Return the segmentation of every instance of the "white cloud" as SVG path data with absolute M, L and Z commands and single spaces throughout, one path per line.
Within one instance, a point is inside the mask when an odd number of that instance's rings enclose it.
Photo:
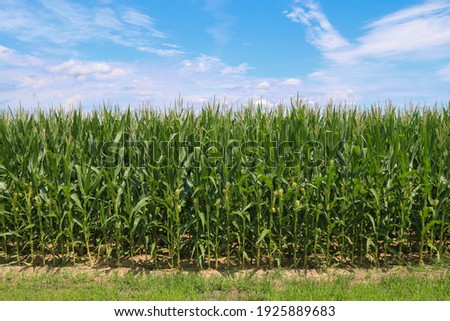
M 38 89 L 47 87 L 52 85 L 54 80 L 50 77 L 44 76 L 40 78 L 27 76 L 25 76 L 20 79 L 21 81 L 21 86 L 25 87 L 26 88 Z
M 247 63 L 243 63 L 236 66 L 228 66 L 224 67 L 221 71 L 221 73 L 228 75 L 235 74 L 240 74 L 238 75 L 246 74 L 249 69 L 251 69 Z
M 227 45 L 233 41 L 234 37 L 234 31 L 233 29 L 236 23 L 236 17 L 230 14 L 225 12 L 225 6 L 230 2 L 227 0 L 205 0 L 205 5 L 203 8 L 205 11 L 211 14 L 214 20 L 214 24 L 206 29 L 206 33 L 212 37 L 214 41 L 217 46 L 222 47 Z
M 202 55 L 193 60 L 184 60 L 183 63 L 183 67 L 181 71 L 186 72 L 195 72 L 204 73 L 209 71 L 213 69 L 217 69 L 224 65 L 220 59 L 219 58 L 206 55 Z
M 232 66 L 225 63 L 219 58 L 217 57 L 205 55 L 202 55 L 192 60 L 183 60 L 183 66 L 181 70 L 183 72 L 207 73 L 208 72 L 215 71 L 225 75 L 242 75 L 246 73 L 251 68 L 247 63 L 243 63 L 236 66 Z
M 386 26 L 386 25 L 402 23 L 423 17 L 430 17 L 443 14 L 447 11 L 448 13 L 449 5 L 448 0 L 429 0 L 422 4 L 411 7 L 389 14 L 382 18 L 374 21 L 367 26 L 373 28 Z
M 286 16 L 293 21 L 303 24 L 307 31 L 307 38 L 309 42 L 322 51 L 325 57 L 337 63 L 354 63 L 366 59 L 394 59 L 423 60 L 429 59 L 433 60 L 438 58 L 447 57 L 450 47 L 450 1 L 442 0 L 434 0 L 428 1 L 423 4 L 401 10 L 375 20 L 365 26 L 366 33 L 351 43 L 340 35 L 322 11 L 317 1 L 313 0 L 297 1 L 291 12 L 286 12 Z
M 298 79 L 294 78 L 290 78 L 282 82 L 282 85 L 287 86 L 299 86 L 301 83 L 302 82 Z
M 138 50 L 151 53 L 162 57 L 172 57 L 182 55 L 185 53 L 184 51 L 176 49 L 165 49 L 149 47 L 139 47 Z
M 134 9 L 130 8 L 125 8 L 122 13 L 122 18 L 127 24 L 137 26 L 145 30 L 150 32 L 153 37 L 162 38 L 166 38 L 165 34 L 155 29 L 154 22 L 152 18 Z
M 285 13 L 288 18 L 303 25 L 307 33 L 307 40 L 320 50 L 324 59 L 321 68 L 309 74 L 308 79 L 302 82 L 303 94 L 315 101 L 326 102 L 329 98 L 357 102 L 372 102 L 389 99 L 402 103 L 412 101 L 436 101 L 448 99 L 448 76 L 450 69 L 447 65 L 450 61 L 450 0 L 429 0 L 419 5 L 409 7 L 371 21 L 362 29 L 363 34 L 352 41 L 343 38 L 323 12 L 316 0 L 295 0 L 292 11 Z M 436 64 L 447 66 L 436 71 Z
M 276 105 L 276 101 L 265 98 L 257 97 L 253 97 L 255 98 L 251 98 L 250 101 L 253 105 L 260 106 L 264 108 L 271 108 L 275 106 Z
M 368 59 L 395 59 L 415 61 L 430 60 L 435 60 L 441 58 L 448 58 L 450 49 L 450 5 L 450 1 L 429 1 L 429 2 L 399 11 L 376 20 L 370 23 L 366 27 L 367 33 L 358 39 L 351 47 L 324 54 L 327 58 L 340 63 L 350 63 L 361 60 Z
M 0 62 L 1 62 L 6 65 L 13 66 L 22 66 L 37 65 L 41 64 L 41 60 L 36 57 L 35 57 L 28 55 L 23 55 L 14 50 L 0 45 Z
M 93 41 L 100 43 L 108 42 L 123 46 L 137 49 L 142 47 L 155 48 L 153 54 L 160 55 L 167 54 L 161 47 L 160 41 L 169 37 L 164 33 L 156 28 L 154 19 L 147 14 L 125 6 L 111 8 L 102 6 L 93 7 L 64 0 L 43 0 L 36 3 L 26 3 L 19 1 L 8 1 L 3 3 L 0 12 L 0 29 L 2 33 L 13 37 L 33 48 L 33 51 L 50 52 L 54 55 L 58 53 L 78 53 L 78 49 L 81 45 Z
M 172 105 L 174 100 L 180 95 L 187 102 L 200 106 L 216 97 L 218 101 L 226 98 L 228 104 L 241 105 L 251 99 L 256 100 L 262 99 L 271 104 L 296 95 L 296 89 L 285 84 L 293 83 L 293 79 L 263 78 L 247 75 L 246 71 L 250 68 L 247 63 L 231 65 L 217 57 L 202 55 L 190 60 L 183 60 L 176 57 L 169 61 L 164 61 L 157 64 L 145 63 L 141 64 L 78 60 L 40 60 L 39 64 L 33 63 L 35 57 L 21 54 L 6 47 L 0 47 L 0 65 L 6 59 L 13 57 L 15 61 L 28 61 L 28 64 L 18 65 L 11 64 L 6 68 L 0 68 L 0 106 L 1 109 L 7 106 L 16 107 L 21 103 L 29 107 L 59 105 L 81 104 L 86 108 L 96 106 L 103 101 L 110 101 L 115 104 L 138 106 L 145 102 L 161 107 Z
M 144 13 L 136 11 L 126 12 L 125 6 L 115 10 L 107 7 L 98 7 L 89 12 L 82 5 L 63 2 L 51 10 L 45 7 L 21 8 L 20 2 L 10 1 L 4 5 L 11 16 L 11 7 L 18 7 L 17 21 L 9 19 L 10 25 L 1 20 L 7 14 L 0 10 L 0 29 L 5 27 L 6 36 L 17 34 L 20 41 L 40 46 L 44 37 L 59 45 L 48 48 L 77 48 L 87 41 L 108 41 L 171 59 L 159 59 L 157 64 L 148 60 L 141 60 L 137 63 L 120 63 L 116 61 L 89 60 L 77 54 L 71 59 L 54 56 L 50 59 L 38 49 L 27 55 L 0 45 L 0 107 L 18 105 L 19 100 L 31 107 L 63 103 L 80 103 L 88 107 L 109 100 L 113 103 L 138 105 L 145 101 L 157 106 L 172 103 L 179 95 L 192 103 L 202 104 L 216 97 L 232 104 L 246 103 L 248 99 L 274 105 L 299 93 L 306 101 L 323 103 L 331 99 L 358 102 L 373 102 L 390 98 L 402 102 L 418 99 L 431 101 L 448 98 L 450 76 L 450 49 L 447 38 L 450 1 L 429 1 L 422 5 L 399 11 L 372 21 L 365 26 L 360 37 L 351 41 L 344 39 L 322 11 L 317 1 L 296 1 L 293 11 L 285 14 L 293 21 L 300 23 L 306 28 L 309 41 L 321 51 L 323 60 L 319 68 L 310 73 L 306 78 L 294 78 L 296 74 L 279 77 L 262 77 L 249 72 L 252 68 L 248 62 L 229 63 L 220 57 L 211 55 L 202 55 L 188 59 L 183 56 L 184 50 L 169 39 L 160 38 L 164 33 L 158 34 L 155 20 L 148 16 L 138 17 L 132 24 L 130 20 L 133 15 Z M 64 18 L 71 27 L 62 26 L 61 30 L 54 29 Z M 33 9 L 42 20 L 31 21 Z M 422 61 L 433 61 L 431 65 L 424 65 Z M 57 16 L 55 22 L 51 22 L 50 16 Z M 415 39 L 407 33 L 421 36 Z M 80 23 L 79 30 L 73 27 Z
M 255 88 L 261 90 L 266 90 L 270 88 L 271 87 L 271 83 L 267 81 L 263 81 L 263 82 L 258 83 Z
M 301 23 L 306 27 L 307 35 L 307 40 L 312 44 L 321 50 L 325 51 L 329 51 L 348 46 L 349 44 L 347 40 L 343 38 L 335 28 L 331 24 L 326 16 L 321 10 L 317 2 L 312 0 L 308 0 L 306 1 L 295 1 L 303 6 L 294 6 L 291 12 L 285 12 L 286 16 L 287 17 L 294 22 Z
M 206 29 L 206 32 L 211 35 L 215 43 L 219 46 L 225 46 L 232 42 L 234 36 L 232 30 L 233 25 L 234 27 L 234 19 L 230 16 L 224 16 L 218 20 L 220 21 L 215 25 Z
M 119 68 L 115 68 L 108 64 L 103 62 L 87 62 L 79 61 L 71 59 L 70 60 L 58 65 L 48 67 L 47 69 L 50 73 L 55 74 L 70 76 L 75 78 L 87 76 L 101 77 L 110 76 L 122 76 L 125 72 Z
M 171 48 L 176 49 L 178 49 L 182 47 L 176 44 L 170 43 L 163 43 L 162 46 Z
M 110 8 L 98 8 L 94 14 L 94 20 L 96 25 L 100 25 L 104 28 L 111 30 L 115 30 L 119 31 L 123 28 L 123 24 L 121 23 L 117 14 Z
M 319 78 L 325 76 L 325 72 L 323 71 L 317 71 L 313 72 L 309 74 L 309 78 Z

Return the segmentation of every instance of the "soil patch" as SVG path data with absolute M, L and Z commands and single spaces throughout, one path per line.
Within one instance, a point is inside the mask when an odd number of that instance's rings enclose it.
M 182 271 L 175 269 L 157 270 L 153 270 L 141 268 L 113 268 L 109 267 L 95 268 L 84 266 L 60 267 L 39 267 L 17 266 L 0 266 L 0 278 L 3 279 L 10 275 L 36 276 L 47 274 L 76 275 L 87 275 L 96 279 L 102 279 L 117 275 L 122 276 L 132 274 L 138 276 L 169 276 L 179 273 L 188 274 L 192 274 L 207 278 L 229 277 L 236 278 L 252 278 L 259 280 L 266 278 L 281 280 L 285 279 L 294 280 L 310 280 L 324 282 L 330 282 L 341 277 L 350 278 L 352 283 L 360 283 L 377 282 L 383 279 L 392 276 L 411 276 L 433 280 L 438 277 L 445 277 L 450 276 L 450 268 L 424 266 L 411 268 L 399 266 L 387 269 L 348 269 L 330 268 L 322 270 L 312 269 L 276 269 L 272 270 L 256 269 L 244 269 L 226 272 L 220 272 L 214 269 L 210 269 L 199 271 Z

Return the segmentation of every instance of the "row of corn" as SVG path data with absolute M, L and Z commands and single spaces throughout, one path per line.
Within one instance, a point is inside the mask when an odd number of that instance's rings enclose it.
M 321 108 L 308 106 L 299 99 L 288 105 L 268 109 L 250 104 L 234 110 L 213 103 L 201 110 L 178 107 L 165 112 L 149 109 L 131 110 L 105 107 L 92 111 L 75 110 L 5 111 L 0 114 L 0 263 L 69 264 L 84 261 L 117 264 L 126 259 L 135 262 L 140 260 L 153 267 L 195 265 L 201 268 L 241 265 L 274 266 L 348 265 L 353 266 L 400 264 L 423 261 L 442 261 L 450 255 L 450 106 L 395 108 L 391 106 L 362 108 L 331 105 Z

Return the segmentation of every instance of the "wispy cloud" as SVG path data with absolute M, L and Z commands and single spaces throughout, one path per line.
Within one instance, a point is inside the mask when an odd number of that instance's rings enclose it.
M 306 30 L 306 40 L 320 53 L 321 63 L 308 75 L 301 76 L 293 70 L 282 76 L 266 77 L 255 68 L 257 61 L 241 61 L 230 64 L 226 56 L 219 55 L 221 47 L 229 45 L 235 37 L 237 18 L 227 12 L 229 0 L 197 0 L 188 2 L 200 4 L 211 25 L 204 29 L 213 37 L 216 48 L 210 48 L 215 54 L 196 55 L 180 46 L 170 33 L 160 30 L 158 20 L 144 12 L 125 5 L 111 5 L 109 1 L 96 1 L 97 6 L 91 7 L 81 1 L 55 0 L 29 1 L 0 0 L 0 33 L 8 39 L 13 39 L 17 46 L 5 43 L 0 44 L 0 107 L 17 106 L 19 100 L 28 106 L 76 103 L 80 101 L 85 105 L 96 104 L 103 99 L 123 104 L 137 105 L 145 101 L 160 106 L 179 95 L 193 102 L 203 102 L 215 97 L 227 97 L 228 102 L 242 103 L 248 99 L 276 103 L 298 93 L 313 102 L 323 102 L 330 99 L 369 103 L 390 98 L 402 102 L 417 99 L 432 101 L 449 99 L 450 80 L 450 0 L 430 0 L 367 22 L 359 31 L 359 37 L 346 39 L 332 23 L 334 17 L 327 17 L 318 0 L 292 0 L 292 8 L 283 14 L 294 23 L 290 26 Z M 104 49 L 119 49 L 109 56 Z M 98 55 L 90 54 L 89 48 L 97 49 Z M 167 59 L 147 59 L 148 56 L 159 56 Z M 298 53 L 299 62 L 303 59 L 302 53 Z M 120 61 L 123 57 L 128 57 L 128 62 Z M 121 55 L 122 50 L 130 55 Z
M 162 57 L 172 57 L 182 55 L 185 53 L 184 51 L 175 49 L 158 48 L 150 47 L 138 47 L 137 49 L 144 52 L 148 52 Z
M 68 76 L 76 78 L 81 78 L 82 81 L 86 76 L 91 76 L 99 78 L 103 78 L 111 76 L 120 76 L 124 75 L 124 71 L 120 68 L 116 68 L 109 64 L 104 62 L 93 62 L 79 61 L 71 59 L 58 65 L 48 67 L 47 69 L 50 73 L 55 74 Z
M 271 88 L 272 84 L 271 83 L 267 81 L 262 81 L 264 82 L 259 82 L 261 83 L 256 84 L 255 88 L 258 90 L 262 91 L 266 91 Z
M 396 58 L 414 60 L 433 60 L 448 56 L 450 45 L 450 0 L 430 0 L 421 5 L 418 5 L 398 11 L 375 20 L 364 26 L 365 34 L 351 42 L 344 38 L 340 34 L 331 24 L 316 0 L 296 0 L 291 12 L 285 12 L 286 16 L 293 21 L 303 24 L 307 31 L 307 38 L 309 42 L 322 51 L 325 57 L 338 63 L 354 63 L 366 59 L 392 59 Z
M 294 78 L 290 78 L 282 82 L 282 85 L 287 86 L 299 86 L 301 85 L 301 81 L 298 79 Z
M 8 106 L 17 107 L 20 100 L 23 105 L 30 107 L 57 105 L 61 104 L 65 106 L 82 103 L 86 107 L 95 106 L 103 100 L 110 99 L 112 103 L 136 106 L 148 101 L 155 106 L 164 106 L 180 95 L 191 103 L 201 104 L 216 97 L 220 99 L 226 97 L 227 103 L 243 104 L 249 99 L 256 101 L 265 95 L 264 103 L 274 104 L 295 94 L 302 87 L 301 80 L 292 78 L 265 78 L 247 75 L 251 67 L 246 63 L 231 65 L 214 56 L 203 55 L 187 60 L 177 58 L 157 64 L 143 63 L 138 66 L 133 63 L 124 63 L 73 59 L 67 60 L 42 60 L 31 55 L 26 55 L 5 47 L 0 47 L 0 67 L 8 62 L 8 68 L 0 68 L 0 101 L 0 109 Z
M 329 51 L 348 46 L 349 44 L 331 24 L 326 16 L 322 11 L 318 3 L 312 0 L 306 0 L 302 1 L 294 1 L 298 4 L 289 12 L 285 12 L 286 16 L 294 22 L 301 23 L 306 27 L 307 35 L 307 40 L 312 44 L 321 50 L 325 51 Z
M 10 48 L 0 45 L 0 64 L 8 66 L 26 66 L 39 65 L 43 62 L 38 58 L 33 56 L 24 54 L 20 54 L 16 51 Z
M 229 1 L 230 0 L 205 0 L 205 5 L 203 9 L 210 14 L 211 14 L 215 21 L 215 24 L 207 28 L 206 31 L 212 37 L 214 41 L 217 46 L 222 47 L 227 45 L 233 41 L 234 37 L 234 32 L 233 28 L 236 23 L 236 17 L 228 13 L 226 13 L 225 8 Z
M 247 73 L 250 68 L 246 62 L 236 66 L 232 66 L 225 63 L 219 58 L 217 57 L 205 55 L 203 55 L 191 60 L 185 60 L 182 62 L 183 66 L 180 71 L 183 73 L 199 73 L 218 72 L 222 74 L 231 75 L 242 75 Z
M 221 69 L 221 73 L 224 74 L 229 75 L 238 74 L 240 75 L 245 74 L 253 67 L 250 67 L 248 63 L 242 63 L 236 66 L 226 66 Z
M 325 55 L 330 59 L 340 62 L 349 62 L 367 58 L 413 60 L 434 60 L 448 57 L 450 50 L 450 5 L 450 1 L 429 1 L 424 4 L 405 9 L 386 16 L 369 23 L 365 28 L 366 34 L 356 40 L 355 44 L 346 50 L 338 51 Z
M 134 9 L 130 8 L 124 8 L 122 11 L 122 17 L 123 21 L 130 25 L 136 26 L 140 28 L 145 31 L 149 32 L 151 36 L 159 38 L 166 38 L 167 36 L 162 32 L 156 29 L 154 25 L 154 20 L 150 17 Z
M 290 20 L 302 24 L 306 29 L 308 41 L 320 51 L 324 59 L 321 68 L 310 74 L 305 85 L 307 94 L 315 100 L 325 100 L 330 98 L 357 102 L 362 100 L 367 101 L 376 101 L 380 99 L 398 98 L 404 101 L 406 97 L 412 100 L 419 99 L 434 100 L 445 99 L 448 95 L 445 82 L 450 80 L 446 75 L 450 58 L 450 0 L 429 0 L 421 4 L 404 9 L 368 22 L 363 28 L 361 36 L 351 41 L 342 37 L 323 12 L 317 0 L 294 0 L 292 10 L 284 13 Z M 436 70 L 436 65 L 441 65 L 440 69 Z
M 104 6 L 88 7 L 81 4 L 62 0 L 42 0 L 36 3 L 26 3 L 19 1 L 3 1 L 0 13 L 0 28 L 3 34 L 7 34 L 32 47 L 34 51 L 49 52 L 54 51 L 76 53 L 79 46 L 92 41 L 99 43 L 112 43 L 118 45 L 137 49 L 142 48 L 155 48 L 151 53 L 164 56 L 183 54 L 182 50 L 168 52 L 163 49 L 159 50 L 161 40 L 168 38 L 167 34 L 157 29 L 155 20 L 146 14 L 135 9 L 124 6 L 118 7 L 108 7 Z
M 27 106 L 34 107 L 40 103 L 48 106 L 54 103 L 65 105 L 82 101 L 94 102 L 94 97 L 112 97 L 115 90 L 117 96 L 121 97 L 122 80 L 128 76 L 133 71 L 130 65 L 122 65 L 118 63 L 111 63 L 100 61 L 84 61 L 71 59 L 67 61 L 43 60 L 35 56 L 23 54 L 3 46 L 0 49 L 0 65 L 8 68 L 0 68 L 0 78 L 5 81 L 0 83 L 0 93 L 1 107 L 9 106 L 16 107 L 20 101 Z

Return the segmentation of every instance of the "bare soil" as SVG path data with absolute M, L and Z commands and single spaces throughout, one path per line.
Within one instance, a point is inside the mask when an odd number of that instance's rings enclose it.
M 425 266 L 410 268 L 401 266 L 385 269 L 378 268 L 368 269 L 354 268 L 356 269 L 348 269 L 330 268 L 321 270 L 315 269 L 275 269 L 271 270 L 257 269 L 238 269 L 234 271 L 223 272 L 213 269 L 208 269 L 200 271 L 181 271 L 176 269 L 152 270 L 141 268 L 134 268 L 122 267 L 118 268 L 104 267 L 100 267 L 92 268 L 84 265 L 67 267 L 33 267 L 12 265 L 14 266 L 0 266 L 0 279 L 3 280 L 8 276 L 35 276 L 45 274 L 78 275 L 88 275 L 97 279 L 102 279 L 107 278 L 113 275 L 123 276 L 127 274 L 132 274 L 138 276 L 169 276 L 178 273 L 198 275 L 205 278 L 224 277 L 243 278 L 250 277 L 256 280 L 273 277 L 280 280 L 287 279 L 310 280 L 328 282 L 340 277 L 350 277 L 353 283 L 362 283 L 377 282 L 385 278 L 392 276 L 411 276 L 433 280 L 437 277 L 450 276 L 450 268 Z

